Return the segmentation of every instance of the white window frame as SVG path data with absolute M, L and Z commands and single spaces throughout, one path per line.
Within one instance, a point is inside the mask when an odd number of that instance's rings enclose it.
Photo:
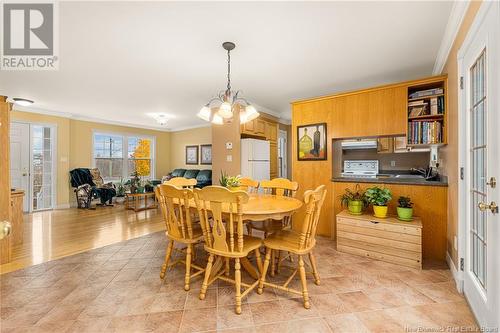
M 134 138 L 147 139 L 151 141 L 151 154 L 150 158 L 151 162 L 151 171 L 149 177 L 144 177 L 144 179 L 150 179 L 148 180 L 156 179 L 155 160 L 156 162 L 156 137 L 148 135 L 140 134 L 117 132 L 110 131 L 92 130 L 92 149 L 91 153 L 92 163 L 92 167 L 96 167 L 96 161 L 94 149 L 95 145 L 95 135 L 101 135 L 118 136 L 122 137 L 123 164 L 122 169 L 122 173 L 121 177 L 125 180 L 130 179 L 131 170 L 128 170 L 128 163 L 129 159 L 128 154 L 128 138 Z M 119 179 L 111 178 L 107 179 L 103 177 L 105 182 L 114 181 L 114 182 L 119 181 Z

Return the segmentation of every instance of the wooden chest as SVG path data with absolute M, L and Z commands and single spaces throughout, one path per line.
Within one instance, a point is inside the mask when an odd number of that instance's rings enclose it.
M 392 263 L 419 269 L 422 267 L 422 222 L 418 217 L 414 217 L 414 220 L 410 222 L 403 222 L 392 216 L 382 219 L 367 214 L 359 215 L 352 215 L 344 210 L 336 216 L 337 224 L 337 251 L 344 252 L 364 256 Z

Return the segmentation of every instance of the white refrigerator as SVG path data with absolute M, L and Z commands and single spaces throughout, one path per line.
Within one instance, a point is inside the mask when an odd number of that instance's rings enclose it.
M 249 177 L 257 181 L 266 180 L 270 180 L 270 148 L 269 141 L 254 139 L 241 139 L 241 177 Z

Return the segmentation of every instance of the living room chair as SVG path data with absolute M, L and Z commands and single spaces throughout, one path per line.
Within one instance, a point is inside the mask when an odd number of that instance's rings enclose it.
M 262 294 L 265 284 L 281 290 L 303 296 L 303 304 L 306 309 L 310 308 L 309 297 L 307 287 L 306 274 L 303 256 L 308 256 L 310 261 L 315 282 L 318 286 L 320 283 L 320 278 L 317 269 L 316 261 L 313 252 L 316 242 L 315 238 L 320 214 L 323 203 L 327 193 L 325 185 L 321 185 L 314 190 L 309 190 L 305 192 L 304 199 L 306 210 L 304 222 L 300 231 L 288 230 L 279 231 L 271 235 L 263 241 L 266 251 L 265 260 L 262 273 L 259 281 L 258 294 Z M 266 282 L 266 275 L 270 264 L 271 256 L 273 251 L 285 251 L 298 256 L 298 266 L 284 284 L 280 285 Z M 288 286 L 295 276 L 299 271 L 302 289 L 301 291 L 290 288 Z
M 241 259 L 246 257 L 254 250 L 258 265 L 262 268 L 259 248 L 262 243 L 261 239 L 243 234 L 243 220 L 242 205 L 250 199 L 245 191 L 231 191 L 226 188 L 218 186 L 209 186 L 202 189 L 194 189 L 194 196 L 200 218 L 200 222 L 205 238 L 205 249 L 209 254 L 205 275 L 199 297 L 202 301 L 205 297 L 208 286 L 218 279 L 235 284 L 235 312 L 240 315 L 242 299 L 259 284 L 259 279 L 252 284 L 241 282 Z M 234 258 L 234 279 L 229 278 L 229 262 Z M 224 270 L 222 267 L 223 262 L 227 263 Z M 246 288 L 242 293 L 242 286 Z
M 158 199 L 164 218 L 166 226 L 166 235 L 169 241 L 166 250 L 164 263 L 161 269 L 160 278 L 164 280 L 167 268 L 180 263 L 185 263 L 185 273 L 184 288 L 187 292 L 190 288 L 190 279 L 203 273 L 205 269 L 191 262 L 195 245 L 203 241 L 203 231 L 198 223 L 193 224 L 192 221 L 189 202 L 193 197 L 193 193 L 191 189 L 185 189 L 179 188 L 170 184 L 160 184 L 155 189 L 155 193 Z M 186 245 L 185 259 L 178 260 L 169 264 L 174 247 L 174 241 Z M 193 268 L 196 272 L 191 274 Z

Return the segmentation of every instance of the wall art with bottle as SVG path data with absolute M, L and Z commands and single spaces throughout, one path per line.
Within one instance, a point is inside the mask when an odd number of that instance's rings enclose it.
M 297 128 L 297 159 L 300 161 L 323 160 L 327 160 L 327 127 L 326 123 L 320 123 L 316 124 L 312 124 L 299 126 Z

